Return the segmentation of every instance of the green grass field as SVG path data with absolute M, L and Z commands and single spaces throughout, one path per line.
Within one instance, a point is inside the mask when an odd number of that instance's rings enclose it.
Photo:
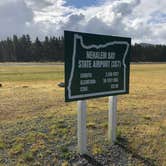
M 8 166 L 53 165 L 67 165 L 68 160 L 72 158 L 76 153 L 77 144 L 76 131 L 77 117 L 76 102 L 68 103 L 64 103 L 64 89 L 57 86 L 58 83 L 64 81 L 64 69 L 63 64 L 58 64 L 53 64 L 5 64 L 0 64 L 0 83 L 3 85 L 0 88 L 0 165 Z M 130 90 L 130 94 L 118 96 L 118 113 L 117 117 L 118 129 L 117 128 L 118 143 L 123 145 L 133 156 L 137 156 L 137 162 L 130 165 L 145 165 L 144 161 L 148 161 L 154 165 L 161 166 L 166 166 L 166 77 L 166 64 L 131 64 Z M 96 155 L 106 153 L 108 145 L 107 138 L 107 107 L 108 97 L 88 100 L 88 117 L 87 121 L 88 135 L 88 147 L 91 154 Z

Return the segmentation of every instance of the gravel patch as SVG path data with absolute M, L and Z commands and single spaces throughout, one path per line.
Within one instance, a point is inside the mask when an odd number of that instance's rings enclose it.
M 69 162 L 71 165 L 72 166 L 136 166 L 140 165 L 145 166 L 153 166 L 154 164 L 147 161 L 145 161 L 142 159 L 140 159 L 135 156 L 129 152 L 121 146 L 117 144 L 112 146 L 106 149 L 108 150 L 105 153 L 93 156 L 94 155 L 77 155 L 72 158 Z

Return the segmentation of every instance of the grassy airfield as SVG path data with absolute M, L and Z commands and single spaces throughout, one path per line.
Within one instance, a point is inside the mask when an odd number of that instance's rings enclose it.
M 64 103 L 64 89 L 57 86 L 57 84 L 64 81 L 64 69 L 63 64 L 52 63 L 50 64 L 32 64 L 0 64 L 0 83 L 3 85 L 0 88 L 0 165 L 18 166 L 41 165 L 69 165 L 68 161 L 76 154 L 77 139 L 76 136 L 77 113 L 76 108 L 76 102 L 68 103 Z M 146 161 L 153 165 L 166 166 L 166 64 L 131 64 L 130 87 L 130 94 L 126 95 L 118 96 L 118 110 L 117 121 L 118 125 L 117 134 L 117 143 L 122 145 L 131 156 L 138 159 L 130 165 L 145 165 Z M 88 137 L 88 143 L 89 151 L 93 156 L 106 153 L 108 145 L 107 140 L 107 107 L 108 97 L 88 100 L 88 115 L 87 119 Z

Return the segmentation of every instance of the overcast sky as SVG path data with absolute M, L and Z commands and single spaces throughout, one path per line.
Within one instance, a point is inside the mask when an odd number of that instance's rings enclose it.
M 131 37 L 133 42 L 144 42 L 151 43 L 166 44 L 166 0 L 0 0 L 0 39 L 3 39 L 14 34 L 20 35 L 25 34 L 30 34 L 34 38 L 38 35 L 41 39 L 46 35 L 50 36 L 54 35 L 55 36 L 62 35 L 64 30 L 68 30 L 79 31 L 83 32 L 104 34 L 111 35 L 126 36 Z

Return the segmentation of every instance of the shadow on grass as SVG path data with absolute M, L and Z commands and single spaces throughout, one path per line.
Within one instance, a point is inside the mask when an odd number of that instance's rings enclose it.
M 84 166 L 88 165 L 93 166 L 99 166 L 118 165 L 127 165 L 128 161 L 128 159 L 130 160 L 128 157 L 131 156 L 131 161 L 132 163 L 133 161 L 135 165 L 138 162 L 142 162 L 140 163 L 146 166 L 156 166 L 156 161 L 152 159 L 145 157 L 144 157 L 140 155 L 132 149 L 129 146 L 128 140 L 126 138 L 118 137 L 115 146 L 112 146 L 108 147 L 108 153 L 106 152 L 99 157 L 99 162 L 98 160 L 98 156 L 88 155 L 87 154 L 81 155 L 80 154 L 76 155 L 73 159 L 70 160 L 71 165 L 77 165 Z M 125 162 L 124 158 L 121 156 L 124 156 L 127 161 Z M 120 154 L 118 156 L 114 155 L 116 154 Z M 115 151 L 116 152 L 116 151 L 118 152 L 114 154 Z M 112 155 L 111 151 L 112 152 L 114 153 Z M 102 164 L 105 163 L 104 165 Z M 124 155 L 125 154 L 127 155 Z
M 128 153 L 132 155 L 132 157 L 140 161 L 147 166 L 156 166 L 155 162 L 156 162 L 155 160 L 148 158 L 142 156 L 135 152 L 134 153 L 134 149 L 133 151 L 128 145 L 128 142 L 126 138 L 118 137 L 117 140 L 116 145 L 117 145 L 123 149 Z
M 88 165 L 93 166 L 103 166 L 103 164 L 102 164 L 94 158 L 94 156 L 89 155 L 91 154 L 82 154 L 84 155 L 79 154 L 77 155 L 71 160 L 70 159 L 70 163 L 72 166 L 77 165 L 84 166 Z
M 88 155 L 83 155 L 81 156 L 87 160 L 89 164 L 96 166 L 104 166 L 102 164 L 95 160 L 92 156 Z

